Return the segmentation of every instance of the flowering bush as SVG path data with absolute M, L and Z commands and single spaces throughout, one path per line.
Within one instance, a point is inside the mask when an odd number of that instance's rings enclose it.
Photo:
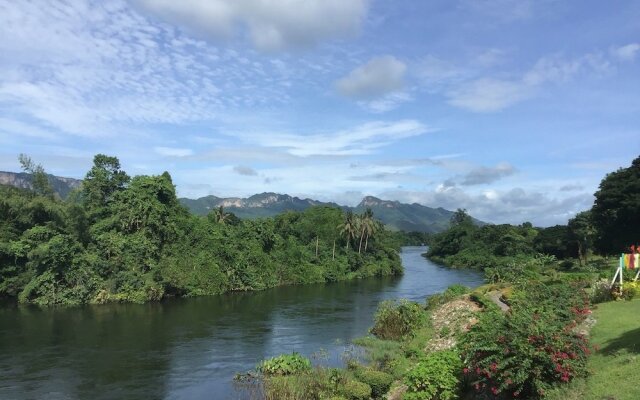
M 522 289 L 514 299 L 511 310 L 507 315 L 499 312 L 486 312 L 479 321 L 463 338 L 461 345 L 465 366 L 463 371 L 475 390 L 488 395 L 529 398 L 542 397 L 551 386 L 568 382 L 587 373 L 586 363 L 590 350 L 587 339 L 582 335 L 575 333 L 575 328 L 590 312 L 581 292 L 572 287 L 546 287 L 539 285 Z

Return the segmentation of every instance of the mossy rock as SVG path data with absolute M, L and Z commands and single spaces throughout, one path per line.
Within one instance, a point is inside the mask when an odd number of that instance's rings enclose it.
M 372 394 L 372 389 L 368 384 L 358 381 L 354 380 L 350 380 L 343 385 L 341 389 L 342 394 L 348 399 L 353 400 L 369 400 Z

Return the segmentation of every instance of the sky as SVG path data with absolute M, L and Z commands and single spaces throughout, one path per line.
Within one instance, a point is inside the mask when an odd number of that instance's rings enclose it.
M 19 171 L 18 154 L 25 153 L 54 175 L 83 178 L 96 153 L 117 156 L 129 175 L 170 173 L 180 196 L 194 198 L 212 194 L 225 198 L 271 191 L 354 206 L 366 195 L 448 209 L 466 208 L 475 218 L 494 223 L 533 223 L 539 226 L 559 224 L 593 204 L 593 194 L 606 173 L 628 166 L 640 153 L 640 1 L 558 0 L 254 0 L 0 1 L 0 170 Z

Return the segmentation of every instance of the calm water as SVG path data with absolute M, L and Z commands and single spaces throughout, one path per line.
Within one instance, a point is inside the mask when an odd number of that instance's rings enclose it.
M 233 399 L 242 397 L 233 387 L 232 378 L 235 373 L 251 370 L 260 359 L 295 350 L 308 356 L 323 348 L 328 353 L 326 363 L 338 363 L 347 342 L 366 333 L 378 303 L 384 299 L 403 297 L 418 301 L 455 283 L 473 286 L 481 283 L 480 275 L 472 271 L 451 270 L 439 267 L 420 256 L 426 249 L 422 247 L 405 247 L 401 255 L 405 271 L 404 277 L 374 279 L 345 283 L 277 288 L 269 291 L 167 301 L 159 304 L 90 306 L 65 309 L 40 309 L 33 307 L 4 306 L 0 308 L 0 399 Z

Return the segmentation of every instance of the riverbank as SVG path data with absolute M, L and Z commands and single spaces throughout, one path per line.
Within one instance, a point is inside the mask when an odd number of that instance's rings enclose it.
M 176 400 L 209 400 L 212 393 L 221 400 L 246 398 L 235 392 L 233 377 L 236 373 L 252 370 L 262 359 L 295 352 L 310 358 L 322 352 L 325 365 L 335 367 L 342 365 L 342 356 L 354 339 L 365 335 L 372 324 L 376 308 L 381 301 L 397 298 L 407 298 L 419 302 L 457 282 L 473 287 L 483 282 L 481 274 L 468 270 L 451 270 L 434 265 L 420 256 L 425 247 L 405 247 L 399 252 L 405 275 L 372 278 L 323 284 L 293 285 L 253 292 L 235 292 L 221 295 L 180 298 L 142 304 L 114 303 L 99 306 L 59 307 L 39 307 L 27 306 L 0 308 L 0 399 L 26 400 L 36 398 L 91 398 L 96 400 L 111 399 L 116 392 L 121 398 L 168 398 Z
M 345 369 L 319 367 L 287 372 L 276 370 L 262 371 L 266 399 L 294 398 L 325 399 L 416 399 L 496 398 L 604 399 L 635 399 L 639 393 L 636 382 L 631 378 L 640 366 L 638 355 L 640 348 L 640 300 L 615 301 L 599 304 L 591 317 L 590 300 L 601 296 L 593 290 L 586 290 L 582 282 L 567 281 L 546 275 L 543 281 L 529 280 L 514 282 L 507 286 L 486 285 L 470 292 L 459 286 L 452 287 L 443 293 L 429 298 L 426 305 L 407 301 L 385 302 L 378 309 L 370 335 L 353 341 L 367 351 L 368 361 L 347 357 Z M 497 307 L 490 295 L 498 293 L 503 308 Z M 594 317 L 597 323 L 588 340 Z M 495 286 L 498 291 L 489 290 Z

